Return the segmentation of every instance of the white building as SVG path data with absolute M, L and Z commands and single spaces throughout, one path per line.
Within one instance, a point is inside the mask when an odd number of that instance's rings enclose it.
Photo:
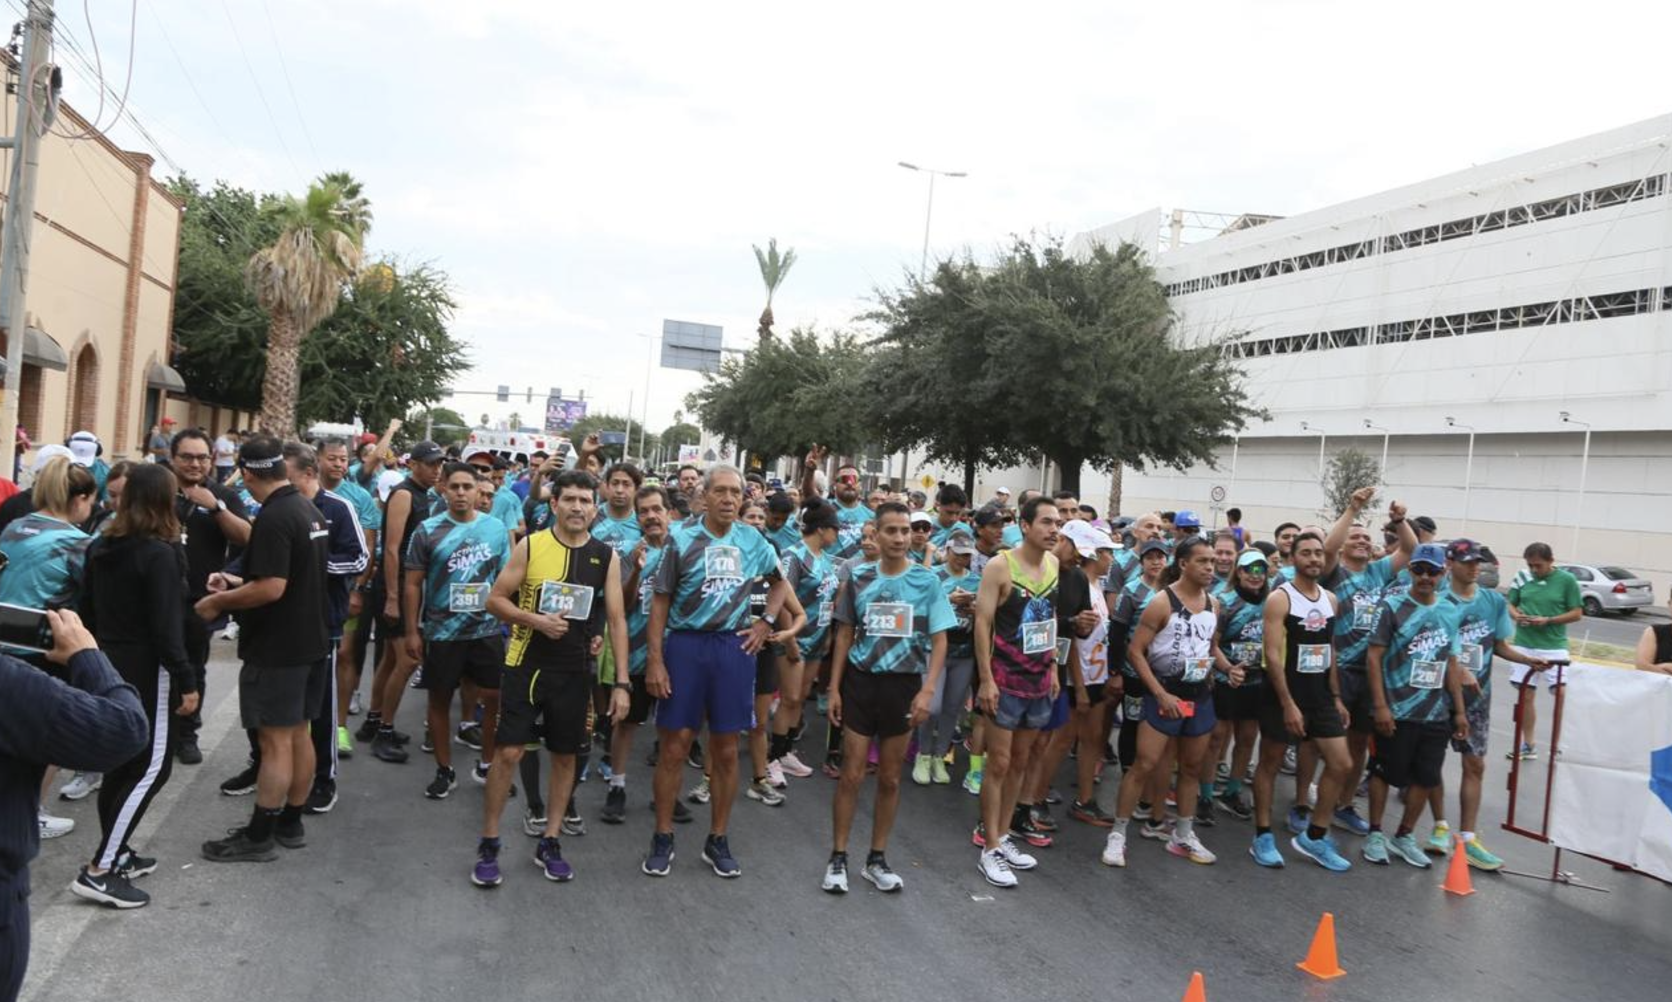
M 1220 454 L 1213 468 L 1124 472 L 1122 512 L 1193 507 L 1209 518 L 1211 487 L 1222 484 L 1250 527 L 1262 534 L 1283 520 L 1311 523 L 1322 505 L 1318 455 L 1352 447 L 1386 460 L 1385 492 L 1438 521 L 1443 538 L 1466 534 L 1492 545 L 1512 571 L 1526 542 L 1547 540 L 1561 557 L 1628 566 L 1655 580 L 1660 597 L 1672 582 L 1672 531 L 1666 522 L 1672 479 L 1672 119 L 1670 115 L 1289 218 L 1245 217 L 1210 239 L 1161 247 L 1164 225 L 1177 217 L 1155 210 L 1076 237 L 1073 246 L 1127 239 L 1155 248 L 1158 277 L 1167 285 L 1186 341 L 1232 337 L 1255 401 L 1271 413 Z M 1039 471 L 984 475 L 978 499 L 995 485 L 1038 486 Z M 1087 469 L 1082 496 L 1102 509 L 1110 478 Z

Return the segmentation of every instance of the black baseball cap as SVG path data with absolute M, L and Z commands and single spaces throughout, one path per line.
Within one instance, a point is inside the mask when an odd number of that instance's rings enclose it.
M 1005 517 L 1002 511 L 996 508 L 984 507 L 976 512 L 973 521 L 978 528 L 996 524 L 1002 523 Z
M 441 461 L 444 457 L 444 452 L 438 444 L 432 441 L 425 440 L 418 443 L 412 448 L 409 454 L 409 462 L 429 464 Z
M 1463 563 L 1474 563 L 1482 561 L 1486 556 L 1485 548 L 1481 544 L 1469 539 L 1461 538 L 1451 542 L 1446 548 L 1445 555 L 1447 560 Z
M 1432 534 L 1437 532 L 1437 525 L 1434 519 L 1425 515 L 1415 517 L 1410 520 L 1414 529 L 1423 531 Z
M 1169 551 L 1165 543 L 1158 539 L 1151 539 L 1142 543 L 1138 548 L 1138 555 L 1140 559 L 1153 552 L 1158 552 L 1164 555 L 1168 555 Z

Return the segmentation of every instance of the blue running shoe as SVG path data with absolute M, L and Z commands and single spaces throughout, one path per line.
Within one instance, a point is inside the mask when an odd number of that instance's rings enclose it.
M 1287 814 L 1286 825 L 1292 834 L 1301 834 L 1305 832 L 1310 822 L 1311 812 L 1310 808 L 1296 806 L 1291 808 Z
M 1390 860 L 1389 855 L 1387 838 L 1383 832 L 1373 830 L 1367 837 L 1361 851 L 1362 857 L 1368 862 L 1379 865 L 1388 865 Z
M 1314 839 L 1302 832 L 1291 839 L 1291 845 L 1297 852 L 1333 872 L 1345 872 L 1351 868 L 1351 863 L 1339 854 L 1327 835 L 1321 838 Z
M 1333 827 L 1343 830 L 1360 837 L 1368 836 L 1370 830 L 1369 823 L 1357 811 L 1355 807 L 1350 805 L 1335 809 L 1332 821 Z
M 717 875 L 724 878 L 735 878 L 741 874 L 740 866 L 731 853 L 726 836 L 711 834 L 705 843 L 701 856 L 712 868 Z
M 1413 834 L 1398 835 L 1390 841 L 1389 846 L 1392 854 L 1396 855 L 1412 866 L 1421 869 L 1427 869 L 1432 865 L 1429 858 Z
M 641 868 L 645 874 L 660 877 L 668 875 L 674 856 L 674 838 L 672 834 L 656 833 L 653 837 L 652 849 L 643 862 Z
M 1259 866 L 1271 868 L 1281 868 L 1285 866 L 1285 861 L 1276 845 L 1274 836 L 1269 832 L 1256 836 L 1249 850 L 1250 854 Z
M 541 866 L 547 879 L 556 882 L 566 882 L 572 880 L 575 874 L 570 864 L 562 858 L 560 844 L 558 838 L 542 837 L 538 843 L 534 857 L 537 864 Z
M 499 886 L 502 880 L 498 859 L 500 848 L 500 840 L 483 838 L 479 841 L 478 860 L 472 872 L 471 879 L 476 886 L 484 888 L 491 888 Z

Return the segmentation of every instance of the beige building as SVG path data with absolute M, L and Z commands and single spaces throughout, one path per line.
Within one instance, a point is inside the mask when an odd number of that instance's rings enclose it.
M 181 399 L 187 389 L 169 363 L 175 285 L 183 205 L 153 177 L 150 156 L 120 149 L 99 133 L 72 140 L 64 136 L 90 133 L 89 123 L 67 105 L 61 105 L 57 125 L 43 138 L 25 303 L 27 318 L 18 420 L 35 445 L 64 441 L 73 431 L 90 430 L 100 437 L 107 460 L 141 457 L 149 428 L 167 414 L 181 423 L 213 423 L 198 416 L 201 409 Z M 9 184 L 12 151 L 0 149 L 0 192 Z M 17 97 L 5 96 L 7 123 L 17 122 Z M 228 413 L 222 421 L 233 425 L 237 417 Z

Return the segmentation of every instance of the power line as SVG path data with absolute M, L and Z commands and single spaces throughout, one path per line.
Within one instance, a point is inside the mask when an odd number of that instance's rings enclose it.
M 259 99 L 274 130 L 280 145 L 291 165 L 298 175 L 304 174 L 288 148 L 269 103 L 238 32 L 226 0 L 221 0 L 221 5 L 239 53 L 255 87 Z
M 263 8 L 275 50 L 293 107 L 295 111 L 311 153 L 316 161 L 320 160 L 319 154 L 314 142 L 304 114 L 297 98 L 279 37 L 271 15 L 270 6 L 263 0 Z

